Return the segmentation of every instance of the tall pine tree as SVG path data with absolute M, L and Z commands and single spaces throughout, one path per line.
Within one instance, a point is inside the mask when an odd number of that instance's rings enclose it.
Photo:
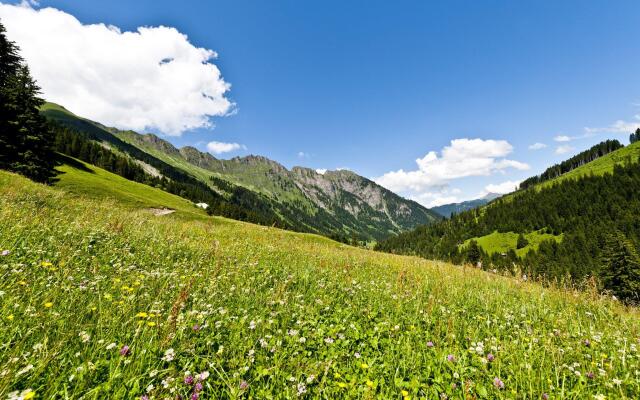
M 618 231 L 608 236 L 602 259 L 602 268 L 601 277 L 604 288 L 610 291 L 619 298 L 624 301 L 631 302 L 637 302 L 640 298 L 640 259 L 636 250 L 633 245 L 621 232 Z
M 53 141 L 53 135 L 48 127 L 44 118 L 39 114 L 39 107 L 43 104 L 43 100 L 39 98 L 39 88 L 31 76 L 28 68 L 19 55 L 19 48 L 12 42 L 7 39 L 4 26 L 0 23 L 0 168 L 20 173 L 34 180 L 41 182 L 50 182 L 55 174 L 55 154 L 52 149 Z

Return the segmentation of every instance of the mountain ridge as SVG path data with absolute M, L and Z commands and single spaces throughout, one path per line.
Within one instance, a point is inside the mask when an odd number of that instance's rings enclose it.
M 192 146 L 178 148 L 166 140 L 152 133 L 141 134 L 134 131 L 113 128 L 82 118 L 55 104 L 47 103 L 41 111 L 46 117 L 73 128 L 92 132 L 92 140 L 113 144 L 120 151 L 140 160 L 139 150 L 156 160 L 191 176 L 232 201 L 234 184 L 256 194 L 256 199 L 289 224 L 300 229 L 342 239 L 355 236 L 365 240 L 377 240 L 439 220 L 440 216 L 417 203 L 403 198 L 352 171 L 343 170 L 331 171 L 321 174 L 309 168 L 298 166 L 288 169 L 278 162 L 260 155 L 250 155 L 228 159 L 219 159 Z M 133 151 L 128 146 L 133 146 L 137 151 Z

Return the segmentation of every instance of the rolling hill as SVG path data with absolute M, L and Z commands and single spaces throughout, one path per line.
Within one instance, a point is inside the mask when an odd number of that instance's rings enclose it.
M 415 202 L 400 197 L 369 180 L 350 171 L 327 171 L 324 175 L 308 168 L 294 167 L 291 171 L 276 162 L 261 156 L 238 157 L 223 161 L 189 146 L 178 149 L 168 142 L 152 134 L 142 134 L 110 128 L 75 115 L 61 106 L 48 102 L 41 109 L 42 114 L 50 120 L 67 127 L 90 140 L 101 144 L 116 153 L 133 159 L 150 175 L 199 186 L 201 190 L 209 189 L 212 197 L 221 196 L 221 201 L 230 203 L 236 207 L 262 210 L 260 216 L 252 222 L 275 221 L 280 226 L 295 230 L 318 233 L 344 240 L 353 237 L 363 240 L 377 240 L 438 220 L 440 216 Z

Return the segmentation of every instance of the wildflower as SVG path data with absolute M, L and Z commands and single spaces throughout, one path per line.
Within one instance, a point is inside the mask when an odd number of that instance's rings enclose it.
M 149 384 L 146 388 L 146 392 L 149 393 L 154 389 L 154 385 L 153 384 Z
M 374 386 L 374 382 L 370 380 L 367 380 L 366 383 L 367 386 L 371 388 L 372 387 Z
M 82 330 L 79 334 L 79 336 L 81 339 L 83 343 L 85 343 L 89 342 L 90 338 L 90 336 L 87 332 L 83 331 Z
M 341 388 L 346 388 L 347 385 L 343 382 L 340 382 L 336 384 Z
M 243 380 L 240 384 L 239 388 L 242 390 L 244 390 L 248 389 L 249 386 L 247 382 Z
M 193 377 L 190 375 L 186 375 L 184 379 L 184 383 L 188 385 L 192 385 L 194 381 Z
M 23 374 L 27 373 L 33 369 L 35 367 L 31 364 L 28 365 L 16 373 L 17 376 L 23 375 Z
M 300 337 L 299 341 L 300 343 L 304 343 L 306 342 L 306 338 L 304 337 Z
M 120 355 L 124 357 L 126 357 L 130 355 L 130 350 L 129 346 L 125 345 L 119 350 Z
M 315 375 L 309 375 L 306 380 L 306 381 L 308 384 L 312 383 L 315 378 Z
M 199 331 L 201 329 L 200 325 L 196 324 L 192 327 L 193 332 L 194 331 Z
M 105 347 L 107 348 L 105 349 L 110 350 L 116 347 L 117 346 L 116 343 L 111 343 Z
M 149 397 L 146 395 L 142 395 L 140 399 L 141 400 L 149 400 Z
M 547 393 L 543 393 L 542 398 L 543 400 L 547 400 L 549 399 L 549 395 Z
M 589 372 L 586 374 L 587 378 L 592 379 L 594 379 L 595 375 L 593 372 Z
M 194 387 L 194 390 L 197 392 L 199 392 L 203 390 L 203 386 L 201 382 L 197 382 Z
M 613 378 L 612 382 L 616 385 L 618 386 L 621 385 L 622 381 L 622 380 L 615 378 Z
M 497 377 L 495 377 L 493 382 L 494 386 L 499 389 L 504 389 L 505 385 L 503 381 Z
M 302 396 L 307 390 L 306 385 L 302 384 L 304 383 L 299 383 L 297 386 L 297 394 L 298 396 Z
M 164 355 L 161 359 L 163 360 L 161 361 L 169 362 L 173 360 L 175 356 L 175 352 L 173 348 L 170 348 L 165 351 Z
M 495 358 L 495 356 L 491 353 L 490 352 L 487 356 L 487 360 L 490 362 L 493 362 Z
M 596 394 L 595 396 L 594 394 L 594 399 L 597 400 L 606 400 L 606 396 L 602 394 Z
M 403 397 L 407 397 L 409 395 L 408 391 L 404 390 L 401 390 L 401 394 Z
M 356 352 L 354 355 L 355 358 L 358 359 L 362 356 L 361 355 L 359 352 Z
M 11 314 L 7 316 L 7 318 L 9 321 L 13 321 L 14 317 L 14 316 L 15 315 Z
M 51 308 L 53 306 L 53 302 L 45 302 L 44 305 L 45 308 Z
M 148 321 L 150 322 L 147 322 L 147 326 L 152 327 L 156 325 L 156 322 L 152 321 Z
M 584 342 L 583 342 L 586 347 L 590 347 L 591 343 L 588 339 L 585 339 Z
M 450 362 L 455 362 L 455 358 L 454 355 L 450 354 L 447 356 L 447 360 Z
M 252 320 L 250 323 L 249 327 L 252 331 L 253 330 L 256 328 L 256 322 Z
M 206 380 L 210 375 L 211 374 L 207 371 L 203 371 L 203 372 L 199 374 L 198 378 L 202 381 Z
M 47 261 L 42 261 L 41 264 L 42 267 L 48 267 L 52 266 L 52 263 Z
M 426 346 L 430 348 L 434 347 L 434 343 L 432 341 L 428 341 L 426 344 Z
M 147 318 L 148 316 L 149 315 L 145 312 L 140 312 L 136 314 L 136 317 L 141 318 Z
M 10 251 L 8 250 L 2 250 L 4 251 L 0 252 L 0 256 L 6 256 L 10 254 Z
M 191 396 L 191 400 L 198 400 L 199 398 L 199 393 L 197 392 L 193 392 Z

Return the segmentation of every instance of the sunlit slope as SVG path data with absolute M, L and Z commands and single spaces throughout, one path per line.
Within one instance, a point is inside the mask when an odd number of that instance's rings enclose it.
M 193 217 L 206 217 L 206 213 L 188 200 L 153 187 L 128 180 L 122 177 L 81 161 L 65 157 L 65 163 L 56 168 L 62 173 L 57 176 L 59 180 L 54 185 L 70 193 L 83 195 L 87 197 L 98 199 L 110 198 L 118 201 L 119 206 L 138 209 L 143 208 L 168 208 L 174 210 L 180 214 L 184 214 Z

